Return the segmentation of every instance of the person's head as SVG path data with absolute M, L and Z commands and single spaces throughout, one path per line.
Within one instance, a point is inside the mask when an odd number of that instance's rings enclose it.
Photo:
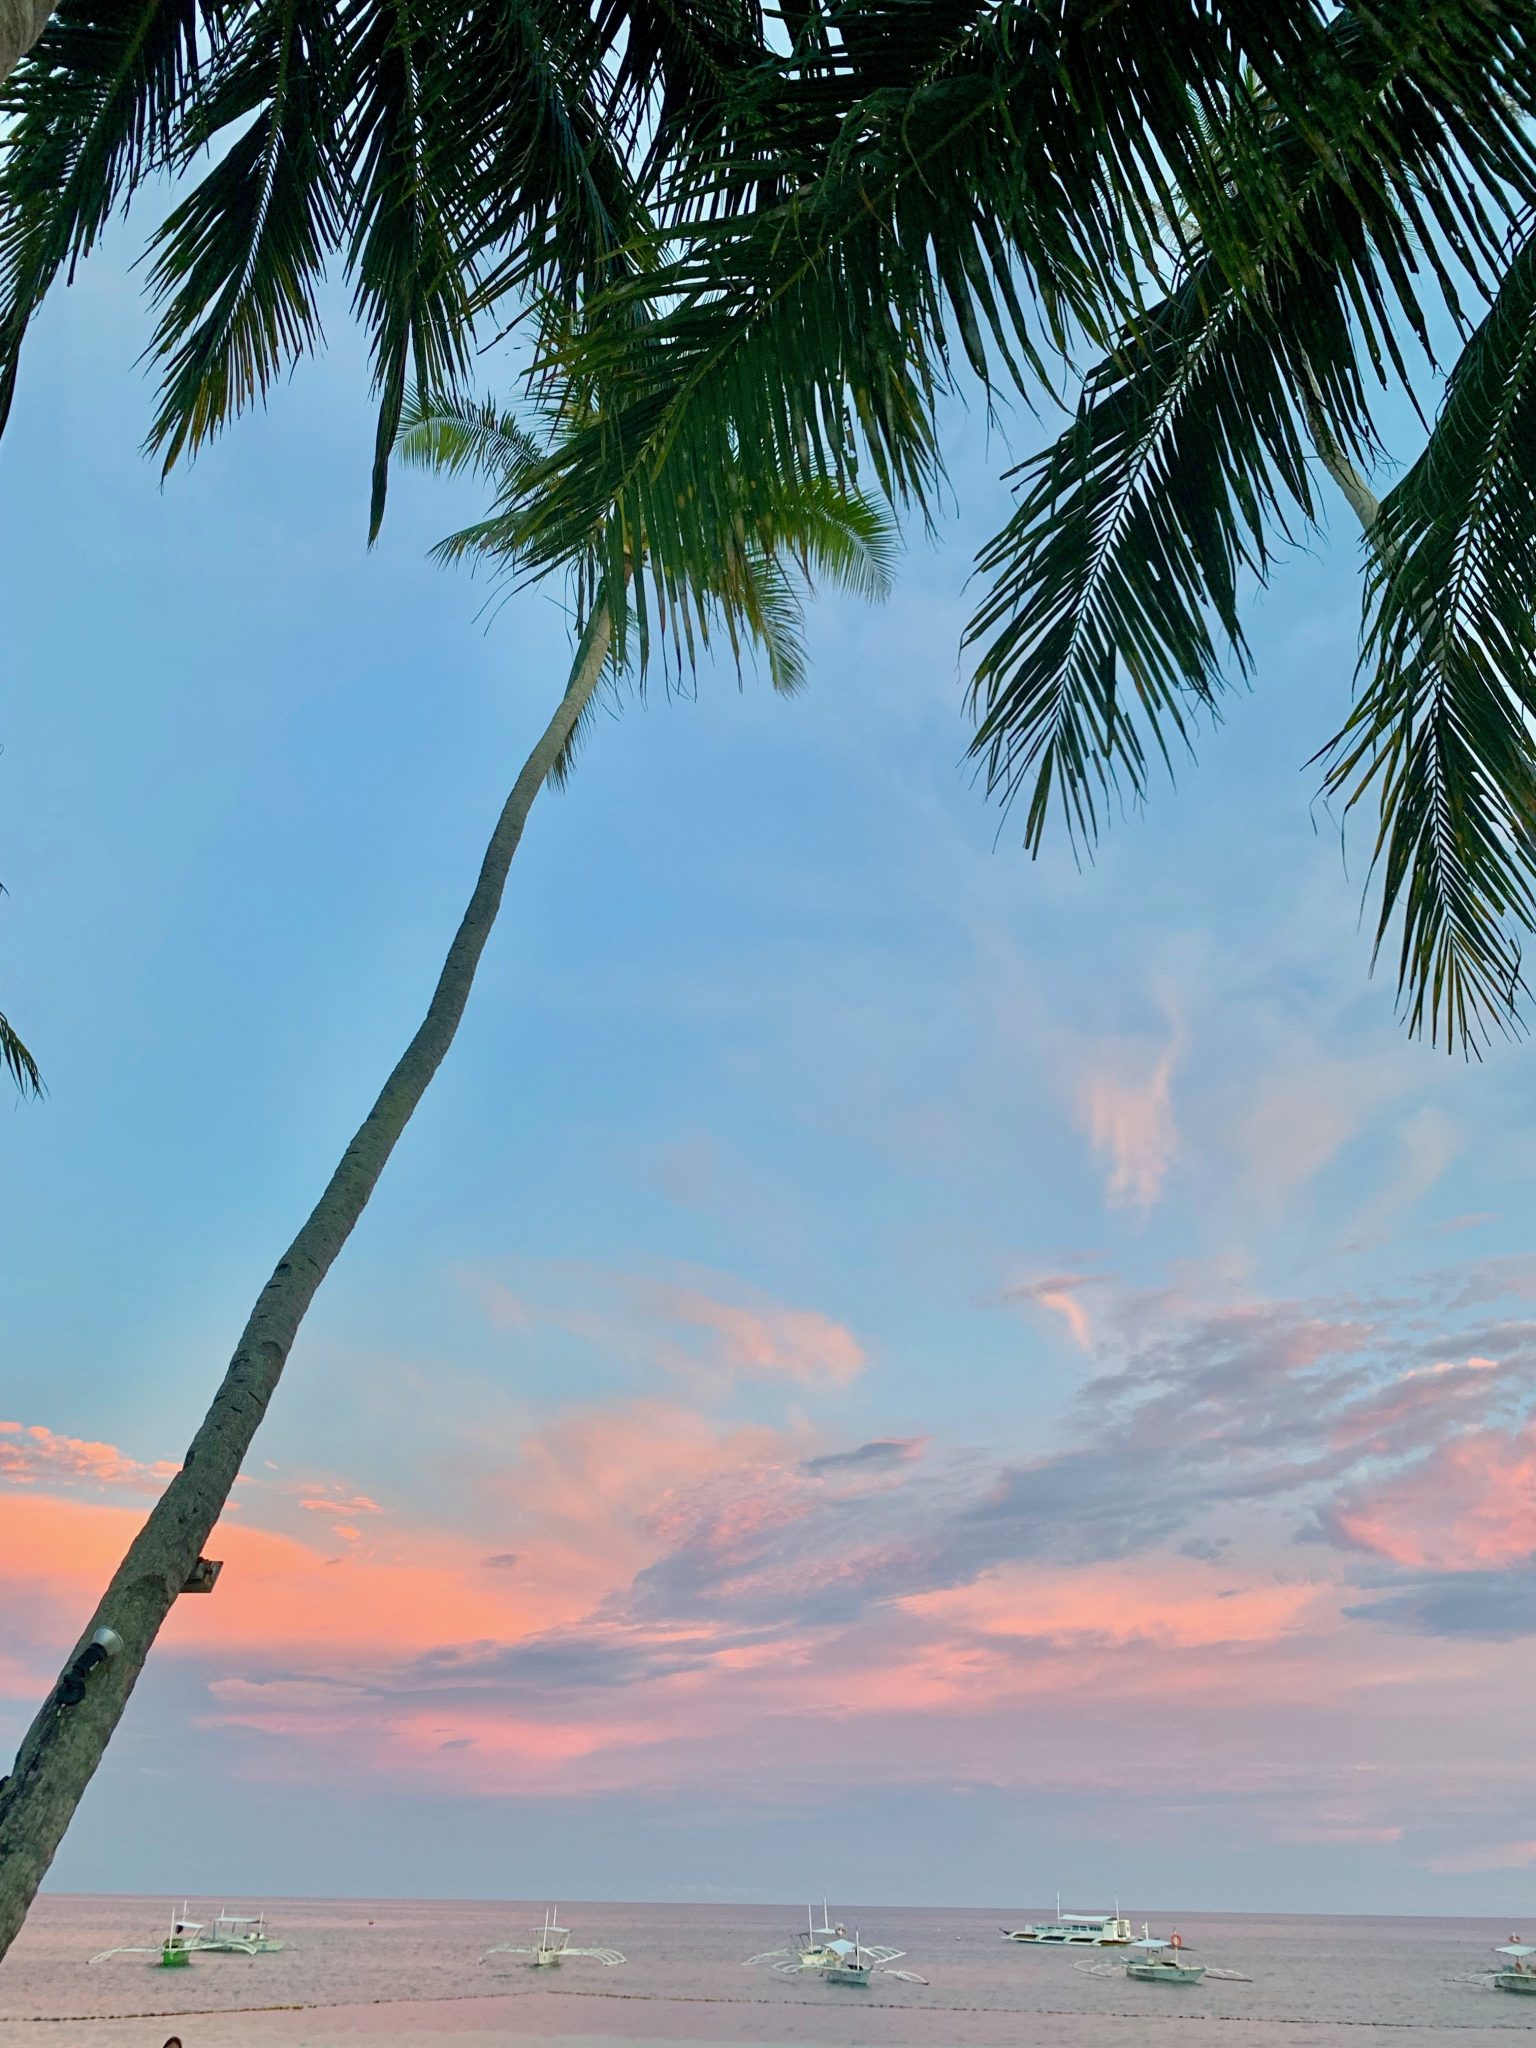
M 164 2048 L 182 2048 L 182 2043 L 179 2036 L 170 2036 L 164 2044 Z

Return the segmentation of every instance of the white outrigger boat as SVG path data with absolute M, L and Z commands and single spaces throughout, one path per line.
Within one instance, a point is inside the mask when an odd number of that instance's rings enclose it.
M 826 1982 L 867 1987 L 874 1974 L 886 1975 L 908 1982 L 924 1985 L 929 1981 L 916 1972 L 891 1969 L 890 1965 L 907 1953 L 890 1947 L 865 1945 L 857 1932 L 850 1938 L 843 1923 L 831 1924 L 828 1907 L 824 1900 L 822 1926 L 815 1926 L 812 1906 L 807 1908 L 807 1929 L 794 1937 L 793 1947 L 765 1951 L 748 1959 L 745 1966 L 767 1965 L 780 1974 L 816 1973 Z
M 485 1952 L 482 1961 L 494 1955 L 508 1954 L 526 1957 L 531 1967 L 542 1968 L 556 1967 L 568 1960 L 591 1960 L 611 1968 L 627 1961 L 622 1953 L 608 1947 L 573 1947 L 570 1942 L 570 1930 L 557 1923 L 557 1908 L 548 1908 L 542 1927 L 536 1931 L 532 1945 L 499 1945 Z
M 1122 1959 L 1091 1964 L 1080 1963 L 1075 1966 L 1087 1974 L 1106 1977 L 1121 1974 L 1133 1981 L 1170 1985 L 1196 1985 L 1207 1979 L 1247 1984 L 1251 1979 L 1241 1972 L 1196 1963 L 1190 1957 L 1180 1934 L 1176 1929 L 1168 1940 L 1152 1936 L 1144 1923 L 1141 1938 L 1128 1944 L 1128 1954 Z
M 180 1915 L 173 1913 L 168 1932 L 156 1943 L 122 1945 L 90 1957 L 92 1964 L 126 1953 L 154 1955 L 157 1967 L 187 1967 L 193 1954 L 241 1954 L 249 1957 L 282 1951 L 287 1944 L 267 1934 L 264 1914 L 251 1915 L 219 1914 L 210 1928 L 204 1923 L 190 1920 L 188 1902 L 184 1902 Z
M 1118 1902 L 1113 1914 L 1064 1912 L 1058 1892 L 1055 1921 L 1031 1923 L 1017 1929 L 1002 1928 L 1003 1937 L 1012 1941 L 1048 1945 L 1119 1947 L 1130 1945 L 1132 1938 L 1130 1921 L 1120 1916 Z
M 1207 1967 L 1186 1958 L 1182 1937 L 1176 1929 L 1168 1940 L 1151 1936 L 1145 1924 L 1141 1938 L 1129 1945 L 1133 1953 L 1122 1965 L 1126 1978 L 1142 1982 L 1185 1985 L 1202 1983 L 1207 1974 Z
M 1532 1960 L 1536 1955 L 1536 1946 L 1522 1943 L 1517 1935 L 1512 1934 L 1508 1943 L 1499 1947 L 1494 1953 L 1510 1960 L 1493 1972 L 1493 1983 L 1496 1988 L 1515 1993 L 1536 1994 L 1536 1966 Z
M 265 1926 L 265 1914 L 233 1914 L 226 1911 L 217 1916 L 212 1926 L 197 1945 L 199 1952 L 254 1955 L 281 1952 L 287 1944 L 268 1935 Z

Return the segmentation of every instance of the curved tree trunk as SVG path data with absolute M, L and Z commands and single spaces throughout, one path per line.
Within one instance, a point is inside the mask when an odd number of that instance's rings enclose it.
M 0 0 L 0 85 L 4 82 L 16 65 L 38 41 L 52 13 L 54 0 Z
M 473 894 L 448 954 L 425 1018 L 345 1152 L 317 1205 L 261 1291 L 221 1385 L 184 1461 L 132 1544 L 60 1679 L 29 1729 L 10 1778 L 0 1782 L 0 1958 L 7 1952 L 110 1739 L 164 1618 L 192 1576 L 278 1382 L 305 1313 L 370 1198 L 384 1166 L 455 1036 L 529 811 L 599 682 L 611 639 L 610 621 L 600 614 L 583 638 L 565 696 L 515 782 L 492 835 Z M 71 1681 L 72 1666 L 99 1627 L 115 1631 L 123 1647 L 90 1670 L 83 1687 Z

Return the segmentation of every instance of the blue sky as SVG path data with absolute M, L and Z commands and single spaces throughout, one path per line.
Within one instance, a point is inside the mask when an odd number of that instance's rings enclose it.
M 1470 1069 L 1405 1040 L 1360 923 L 1363 834 L 1348 866 L 1306 764 L 1348 702 L 1358 614 L 1354 538 L 1344 520 L 1249 607 L 1258 681 L 1167 790 L 1081 870 L 1059 839 L 1033 864 L 968 770 L 958 650 L 971 549 L 1004 515 L 1002 439 L 957 407 L 945 432 L 960 511 L 934 545 L 915 536 L 887 607 L 818 606 L 810 689 L 792 704 L 723 671 L 601 721 L 570 788 L 540 802 L 461 1038 L 308 1323 L 250 1470 L 227 1574 L 206 1614 L 178 1616 L 57 1865 L 69 1887 L 780 1896 L 1037 1902 L 1068 1889 L 1260 1908 L 1514 1910 L 1530 1882 L 1523 1700 L 1531 1677 L 1532 1270 L 1520 1199 L 1536 1069 L 1517 1047 Z M 0 998 L 45 1065 L 50 1097 L 0 1119 L 6 1209 L 0 1486 L 30 1568 L 1 1579 L 0 1733 L 12 1743 L 92 1597 L 92 1571 L 194 1429 L 252 1298 L 418 1016 L 504 791 L 563 682 L 567 638 L 557 592 L 519 595 L 488 620 L 483 588 L 426 562 L 429 543 L 478 507 L 472 489 L 399 476 L 381 546 L 363 547 L 370 424 L 360 346 L 337 314 L 329 352 L 164 489 L 138 452 L 150 391 L 134 360 L 148 331 L 121 246 L 107 248 L 39 324 L 0 464 L 11 529 L 0 765 Z

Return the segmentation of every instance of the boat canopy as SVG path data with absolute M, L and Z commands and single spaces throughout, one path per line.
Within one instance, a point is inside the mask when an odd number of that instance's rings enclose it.
M 1523 1958 L 1536 1954 L 1536 1946 L 1514 1942 L 1497 1948 L 1496 1953 L 1517 1958 Z

